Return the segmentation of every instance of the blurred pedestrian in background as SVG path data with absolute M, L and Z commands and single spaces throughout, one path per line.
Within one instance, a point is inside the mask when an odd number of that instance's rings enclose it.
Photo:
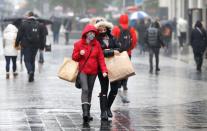
M 51 29 L 53 33 L 53 40 L 54 44 L 58 44 L 59 42 L 60 29 L 61 27 L 62 22 L 61 18 L 55 17 L 57 16 L 53 16 L 52 15 L 51 20 L 53 23 L 51 27 Z
M 159 53 L 161 46 L 164 46 L 164 44 L 161 38 L 161 35 L 159 23 L 156 21 L 151 24 L 151 26 L 147 29 L 146 36 L 146 42 L 148 46 L 149 50 L 149 60 L 150 68 L 149 72 L 152 73 L 153 73 L 153 55 L 155 55 L 156 65 L 156 66 L 155 70 L 157 74 L 160 70 L 159 65 Z
M 187 30 L 187 21 L 182 18 L 179 18 L 177 22 L 177 33 L 179 41 L 179 43 L 181 50 L 183 50 L 183 46 L 185 42 L 186 44 Z
M 122 14 L 119 19 L 119 25 L 115 26 L 112 31 L 113 36 L 115 37 L 121 46 L 120 48 L 121 52 L 123 51 L 127 51 L 130 58 L 131 58 L 132 52 L 132 51 L 135 47 L 137 43 L 137 37 L 136 30 L 132 27 L 129 26 L 129 22 L 128 15 L 126 14 Z M 127 84 L 128 78 L 127 78 L 123 80 L 122 79 L 121 85 L 122 85 L 124 90 L 128 90 Z
M 46 46 L 47 39 L 48 31 L 47 27 L 45 23 L 40 23 L 40 30 L 44 32 L 40 33 L 43 35 L 39 38 L 41 38 L 42 45 L 41 43 L 42 46 L 39 51 L 40 55 L 39 53 L 39 61 L 38 62 L 42 64 L 44 63 L 44 50 Z
M 160 29 L 158 30 L 161 30 L 161 34 L 163 42 L 163 43 L 165 46 L 165 52 L 168 53 L 170 53 L 168 52 L 172 49 L 170 49 L 172 44 L 172 35 L 173 29 L 172 24 L 169 20 L 169 22 L 167 22 L 163 24 L 162 25 Z
M 16 77 L 18 75 L 17 70 L 17 65 L 16 63 L 17 59 L 18 51 L 15 47 L 15 43 L 17 35 L 19 24 L 20 26 L 21 20 L 15 20 L 12 24 L 8 24 L 6 28 L 4 29 L 3 34 L 3 44 L 4 54 L 6 62 L 6 79 L 9 79 L 10 75 L 9 70 L 10 72 L 10 63 L 11 59 L 12 61 L 13 67 L 12 65 L 13 72 L 13 76 Z
M 139 38 L 138 43 L 138 45 L 140 49 L 140 54 L 143 54 L 144 55 L 146 50 L 145 35 L 147 29 L 147 25 L 145 23 L 144 19 L 140 19 L 142 20 L 139 20 L 136 28 L 138 33 Z
M 46 24 L 47 23 L 44 23 L 43 21 L 39 23 L 40 29 L 42 32 L 41 31 L 42 36 L 40 36 L 40 38 L 41 40 L 39 41 L 43 43 L 40 45 L 44 46 L 40 49 L 39 50 L 39 58 L 38 62 L 41 64 L 45 63 L 44 62 L 44 49 L 46 45 L 46 40 L 48 39 L 46 39 L 48 34 L 48 30 Z M 39 16 L 35 14 L 34 16 L 37 18 L 39 18 Z
M 68 45 L 69 43 L 70 35 L 72 28 L 72 18 L 71 17 L 67 17 L 65 21 L 64 21 L 65 35 L 65 44 Z
M 101 87 L 101 91 L 99 95 L 100 99 L 100 103 L 101 115 L 100 114 L 101 120 L 108 120 L 108 117 L 113 117 L 113 115 L 111 111 L 111 107 L 115 99 L 118 92 L 118 90 L 120 86 L 120 81 L 110 82 L 109 81 L 108 77 L 103 77 L 101 70 L 102 69 L 99 69 L 98 76 Z M 97 18 L 96 21 L 95 27 L 96 27 L 99 33 L 98 34 L 97 39 L 99 42 L 103 51 L 104 56 L 105 58 L 114 56 L 115 55 L 119 55 L 120 51 L 120 46 L 114 37 L 112 36 L 111 31 L 111 30 L 113 27 L 112 23 L 109 22 L 103 18 Z M 110 85 L 110 92 L 109 89 L 109 83 Z
M 205 51 L 207 46 L 207 35 L 205 30 L 201 22 L 202 21 L 197 21 L 195 25 L 193 30 L 192 31 L 190 40 L 193 50 L 194 55 L 194 59 L 196 63 L 197 71 L 201 72 L 202 71 L 203 57 Z
M 72 59 L 78 62 L 79 62 L 79 69 L 82 92 L 81 95 L 81 99 L 83 115 L 83 119 L 84 123 L 88 123 L 92 118 L 90 115 L 91 102 L 92 94 L 93 89 L 95 80 L 98 73 L 98 68 L 100 67 L 103 77 L 107 77 L 107 70 L 106 65 L 104 60 L 104 56 L 102 51 L 100 43 L 97 41 L 96 37 L 98 33 L 96 28 L 93 25 L 89 24 L 87 25 L 86 25 L 82 32 L 82 36 L 80 40 L 75 43 L 74 46 L 72 57 Z
M 40 25 L 39 23 L 34 16 L 34 13 L 29 11 L 27 19 L 22 23 L 20 28 L 19 28 L 16 40 L 15 47 L 17 47 L 20 45 L 21 45 L 22 51 L 24 58 L 24 62 L 27 69 L 27 72 L 29 76 L 28 79 L 29 82 L 33 82 L 34 81 L 35 65 L 35 59 L 38 49 L 44 50 L 44 47 L 41 37 L 45 35 L 42 34 L 43 32 L 40 27 Z

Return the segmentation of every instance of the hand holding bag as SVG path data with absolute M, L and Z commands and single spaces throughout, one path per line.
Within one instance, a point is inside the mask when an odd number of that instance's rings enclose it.
M 78 62 L 77 62 L 73 60 L 68 58 L 64 58 L 64 60 L 63 64 L 60 68 L 58 72 L 58 77 L 61 79 L 71 82 L 75 82 L 76 80 L 76 79 L 78 72 Z
M 135 71 L 132 64 L 126 51 L 123 52 L 119 54 L 121 55 L 114 55 L 113 57 L 105 58 L 106 65 L 108 70 L 108 77 L 110 82 L 114 82 L 115 81 L 124 79 L 130 76 L 131 76 L 135 75 Z
M 80 69 L 77 76 L 76 80 L 75 85 L 76 88 L 81 89 L 81 82 L 80 77 L 80 73 L 84 67 L 88 60 L 90 56 L 93 49 L 93 47 L 91 47 L 90 52 L 86 60 L 83 65 Z

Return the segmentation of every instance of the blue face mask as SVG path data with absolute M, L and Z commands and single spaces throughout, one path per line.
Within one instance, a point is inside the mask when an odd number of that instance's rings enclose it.
M 95 34 L 91 32 L 90 31 L 87 35 L 87 39 L 91 41 L 94 40 L 95 36 Z

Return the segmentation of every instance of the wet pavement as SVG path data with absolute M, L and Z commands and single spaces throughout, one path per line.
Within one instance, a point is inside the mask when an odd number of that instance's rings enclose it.
M 148 54 L 142 55 L 136 50 L 132 58 L 132 61 L 136 71 L 136 76 L 130 77 L 128 85 L 128 91 L 123 91 L 120 89 L 118 96 L 114 103 L 112 109 L 114 116 L 109 122 L 101 122 L 100 117 L 99 100 L 98 95 L 100 88 L 98 81 L 96 81 L 93 94 L 91 114 L 95 119 L 87 126 L 82 124 L 80 94 L 80 90 L 75 88 L 73 84 L 60 80 L 57 76 L 58 69 L 62 62 L 64 57 L 70 57 L 73 46 L 71 45 L 53 45 L 53 51 L 50 53 L 45 53 L 45 62 L 42 66 L 37 64 L 36 69 L 35 82 L 31 83 L 27 83 L 27 78 L 25 66 L 22 71 L 18 60 L 18 66 L 19 75 L 16 79 L 12 77 L 8 80 L 5 79 L 4 60 L 2 56 L 0 58 L 0 104 L 0 131 L 100 131 L 107 131 L 111 130 L 116 131 L 207 131 L 207 89 L 206 85 L 207 77 L 207 63 L 205 59 L 202 73 L 196 72 L 191 49 L 187 45 L 182 52 L 175 48 L 170 55 L 165 56 L 165 52 L 161 50 L 160 65 L 161 70 L 159 74 L 149 74 L 148 58 Z M 122 96 L 123 94 L 127 96 L 131 103 L 122 103 Z

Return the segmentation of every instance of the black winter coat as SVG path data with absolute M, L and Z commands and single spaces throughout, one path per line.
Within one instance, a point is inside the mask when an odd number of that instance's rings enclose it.
M 37 43 L 33 43 L 29 42 L 29 40 L 27 38 L 27 32 L 29 32 L 28 29 L 29 31 L 31 27 L 30 26 L 29 22 L 33 22 L 36 20 L 32 18 L 30 19 L 28 19 L 21 24 L 21 26 L 18 31 L 16 41 L 16 45 L 17 47 L 20 43 L 22 47 L 25 48 L 29 47 L 36 48 L 44 49 L 44 44 L 43 39 L 45 30 L 44 32 L 44 30 L 39 23 L 39 31 L 38 29 L 39 37 L 40 37 Z
M 192 47 L 195 52 L 204 52 L 207 46 L 207 35 L 205 30 L 204 29 L 200 29 L 200 32 L 199 30 L 195 28 L 196 29 L 193 29 L 191 36 L 190 42 L 191 42 Z
M 97 38 L 99 42 L 101 45 L 102 51 L 103 49 L 104 57 L 110 57 L 114 56 L 114 50 L 119 50 L 117 51 L 121 52 L 120 46 L 116 40 L 112 35 L 109 35 L 109 43 L 107 47 L 107 45 L 104 41 L 102 36 L 99 35 Z
M 41 33 L 40 42 L 42 42 L 40 45 L 40 49 L 44 50 L 43 49 L 45 48 L 46 44 L 46 38 L 48 34 L 48 30 L 46 26 L 47 25 L 45 25 L 42 23 L 40 23 L 40 29 L 42 32 Z

